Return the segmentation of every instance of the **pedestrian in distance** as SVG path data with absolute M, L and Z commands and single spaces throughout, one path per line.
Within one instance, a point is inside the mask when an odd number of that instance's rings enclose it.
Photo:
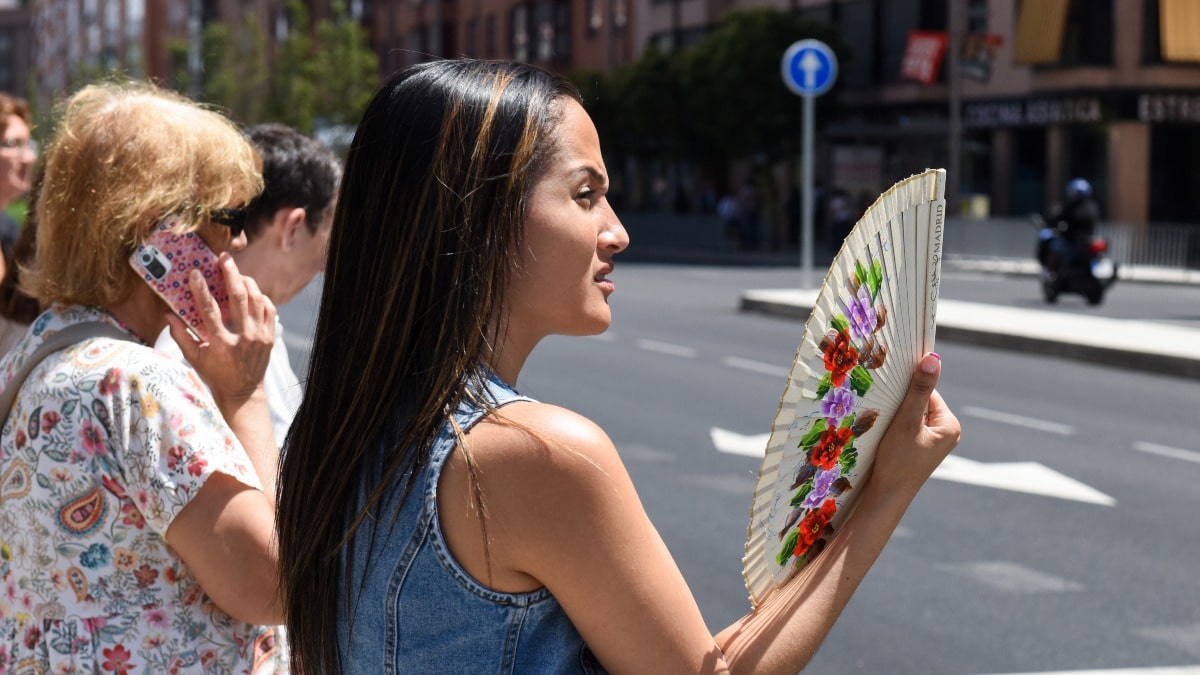
M 514 390 L 524 363 L 540 340 L 552 334 L 591 335 L 604 331 L 611 321 L 614 257 L 628 246 L 627 233 L 606 200 L 609 182 L 596 130 L 569 81 L 527 64 L 462 59 L 427 62 L 394 73 L 370 101 L 349 153 L 335 217 L 306 394 L 291 430 L 281 472 L 279 519 L 283 588 L 294 661 L 306 672 L 601 672 L 635 673 L 751 671 L 795 673 L 810 659 L 927 477 L 958 440 L 958 423 L 933 388 L 941 368 L 937 356 L 925 356 L 903 405 L 879 447 L 873 476 L 850 522 L 809 567 L 743 619 L 714 635 L 708 630 L 686 582 L 647 515 L 616 449 L 602 429 L 576 412 L 525 397 Z
M 12 350 L 25 335 L 28 327 L 41 311 L 38 301 L 27 293 L 21 286 L 21 267 L 32 263 L 35 247 L 37 226 L 34 207 L 40 178 L 37 178 L 29 194 L 29 209 L 26 216 L 26 221 L 19 234 L 8 257 L 8 265 L 0 280 L 0 358 Z
M 239 214 L 248 242 L 244 248 L 231 252 L 241 274 L 251 277 L 276 307 L 284 305 L 301 292 L 324 267 L 335 199 L 341 176 L 341 163 L 333 151 L 319 141 L 285 125 L 269 123 L 252 126 L 246 133 L 262 159 L 263 192 Z M 283 443 L 302 396 L 302 387 L 292 367 L 284 338 L 285 330 L 277 318 L 274 345 L 264 379 L 264 385 L 276 441 Z M 164 331 L 157 343 L 157 348 L 179 358 L 183 355 L 169 334 Z
M 8 207 L 31 189 L 33 170 L 37 157 L 31 138 L 31 128 L 32 122 L 29 108 L 25 100 L 0 92 L 0 248 L 3 252 L 3 258 L 0 262 L 0 278 L 4 275 L 5 269 L 13 254 L 13 249 L 21 229 L 20 224 L 5 211 Z
M 25 375 L 0 433 L 0 471 L 5 485 L 0 503 L 0 579 L 11 591 L 0 602 L 0 647 L 14 672 L 195 672 L 270 673 L 288 670 L 274 626 L 281 622 L 273 500 L 277 456 L 261 382 L 273 341 L 276 310 L 251 279 L 241 276 L 228 253 L 245 245 L 245 237 L 219 222 L 222 210 L 245 206 L 262 188 L 258 155 L 230 121 L 173 93 L 137 82 L 86 86 L 65 102 L 55 136 L 48 145 L 36 213 L 37 237 L 33 260 L 21 282 L 44 307 L 17 348 L 0 362 L 5 394 L 26 363 L 36 363 Z M 186 279 L 210 337 L 183 349 L 194 370 L 149 346 L 167 324 L 181 343 L 188 328 L 130 265 L 130 255 L 153 235 L 161 221 L 195 235 L 217 254 L 230 301 L 222 310 L 197 269 Z M 38 351 L 67 337 L 60 351 Z

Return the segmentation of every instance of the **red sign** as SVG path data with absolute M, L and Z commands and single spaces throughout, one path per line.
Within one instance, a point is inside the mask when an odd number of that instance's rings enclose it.
M 901 77 L 916 80 L 925 84 L 931 84 L 937 79 L 941 64 L 948 45 L 948 35 L 942 31 L 910 31 L 901 67 Z

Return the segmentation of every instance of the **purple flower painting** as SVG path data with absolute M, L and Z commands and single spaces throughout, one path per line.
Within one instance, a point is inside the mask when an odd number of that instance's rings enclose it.
M 851 413 L 856 400 L 854 393 L 849 388 L 834 387 L 827 392 L 820 403 L 820 414 L 829 419 L 829 425 L 835 427 L 840 424 L 843 419 Z
M 876 310 L 872 305 L 871 291 L 864 285 L 859 287 L 856 296 L 848 305 L 850 329 L 853 336 L 858 339 L 866 338 L 873 333 L 876 327 L 878 318 Z
M 841 469 L 839 465 L 835 465 L 832 469 L 826 470 L 818 470 L 814 476 L 812 488 L 802 503 L 803 508 L 811 509 L 819 507 L 829 495 L 832 488 L 836 482 L 842 475 Z

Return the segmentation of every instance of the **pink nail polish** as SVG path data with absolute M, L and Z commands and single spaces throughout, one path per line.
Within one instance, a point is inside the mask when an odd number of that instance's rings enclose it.
M 941 357 L 938 353 L 934 352 L 930 352 L 930 354 L 929 355 L 939 360 L 940 362 L 941 358 Z

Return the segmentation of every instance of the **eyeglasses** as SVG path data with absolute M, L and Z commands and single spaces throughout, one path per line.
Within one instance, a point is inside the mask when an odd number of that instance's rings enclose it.
M 35 149 L 34 143 L 31 139 L 25 138 L 16 138 L 14 139 L 0 139 L 0 149 L 18 150 L 31 149 Z
M 214 211 L 210 215 L 210 220 L 215 223 L 226 226 L 230 229 L 232 237 L 236 238 L 245 231 L 246 217 L 245 209 L 239 208 L 227 208 Z

